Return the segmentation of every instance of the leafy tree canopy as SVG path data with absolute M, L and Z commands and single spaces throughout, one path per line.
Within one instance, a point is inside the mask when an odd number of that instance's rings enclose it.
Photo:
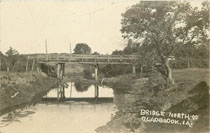
M 74 53 L 77 54 L 90 54 L 91 52 L 91 48 L 85 43 L 80 43 L 76 44 L 76 47 L 74 49 Z
M 203 2 L 201 9 L 197 8 L 193 8 L 188 2 L 164 1 L 141 1 L 141 2 L 129 8 L 126 12 L 122 14 L 123 18 L 121 22 L 122 26 L 121 31 L 125 39 L 130 39 L 141 44 L 139 46 L 140 52 L 138 53 L 142 56 L 142 60 L 144 60 L 144 57 L 149 57 L 161 63 L 161 66 L 156 67 L 162 75 L 166 81 L 167 84 L 173 84 L 172 74 L 170 69 L 168 57 L 172 55 L 177 45 L 182 45 L 180 46 L 189 45 L 198 46 L 208 41 L 208 33 L 207 33 L 209 25 L 209 6 L 208 2 Z
M 92 55 L 99 55 L 101 54 L 97 52 L 93 52 Z
M 5 54 L 8 56 L 19 55 L 18 51 L 14 49 L 11 47 L 9 49 Z

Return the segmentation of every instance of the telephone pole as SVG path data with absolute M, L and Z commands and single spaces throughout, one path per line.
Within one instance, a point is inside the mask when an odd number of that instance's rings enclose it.
M 69 46 L 70 50 L 70 54 L 72 54 L 71 43 L 70 41 Z
M 2 54 L 3 54 L 1 50 L 1 37 L 0 39 L 0 71 L 2 71 L 2 60 L 1 57 L 2 59 Z M 1 36 L 1 2 L 3 1 L 0 0 L 0 38 Z
M 1 39 L 0 41 L 0 72 L 2 69 L 1 70 L 2 66 L 2 63 L 1 58 L 2 58 L 1 45 Z
M 70 58 L 70 62 L 72 59 L 72 52 L 71 47 L 71 43 L 70 41 L 69 46 L 70 50 L 69 48 L 70 52 L 70 57 L 69 55 Z
M 47 44 L 47 40 L 45 38 L 45 44 L 46 56 L 46 61 L 48 61 L 48 55 Z

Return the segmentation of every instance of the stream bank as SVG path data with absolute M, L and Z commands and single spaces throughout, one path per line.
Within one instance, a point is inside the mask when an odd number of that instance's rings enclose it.
M 147 78 L 142 78 L 138 79 L 134 77 L 125 76 L 121 76 L 117 78 L 113 78 L 104 80 L 104 84 L 112 85 L 114 90 L 115 100 L 114 102 L 117 106 L 118 110 L 112 120 L 104 126 L 100 127 L 96 130 L 99 133 L 113 133 L 117 132 L 122 133 L 154 133 L 158 132 L 162 133 L 167 132 L 175 133 L 179 132 L 190 133 L 196 132 L 197 133 L 201 133 L 209 132 L 209 83 L 209 69 L 181 69 L 179 70 L 174 70 L 173 75 L 176 83 L 171 90 L 167 91 L 162 88 L 161 84 L 162 80 L 158 74 L 152 74 Z M 176 120 L 179 124 L 159 122 L 155 121 L 142 119 L 143 117 L 155 119 L 155 117 L 163 119 Z M 142 113 L 142 110 L 161 112 L 161 111 L 166 114 L 160 117 L 155 115 L 151 115 Z M 184 118 L 174 116 L 170 116 L 169 113 L 177 114 L 179 113 L 185 115 L 190 117 Z
M 188 133 L 195 132 L 209 132 L 209 98 L 208 79 L 209 69 L 182 69 L 173 71 L 174 78 L 176 83 L 172 90 L 168 91 L 161 89 L 161 82 L 160 75 L 154 74 L 147 78 L 142 78 L 138 79 L 135 75 L 125 75 L 113 78 L 105 78 L 100 81 L 101 84 L 113 88 L 115 97 L 113 102 L 117 105 L 118 111 L 106 125 L 99 127 L 96 131 L 100 133 L 117 133 L 115 132 L 128 133 L 133 132 L 137 133 L 146 132 L 150 133 L 157 132 L 184 132 Z M 41 96 L 51 89 L 56 87 L 55 80 L 57 79 L 47 77 L 43 75 L 39 75 L 35 73 L 1 73 L 0 104 L 1 114 L 22 106 L 29 103 L 33 103 L 33 101 L 39 100 Z M 187 125 L 176 125 L 164 123 L 147 123 L 142 120 L 141 109 L 178 113 L 183 113 L 191 115 L 197 115 L 199 119 L 193 122 L 192 128 Z M 66 80 L 73 80 L 83 82 L 85 85 L 95 81 L 78 78 Z
M 56 79 L 54 78 L 48 77 L 44 74 L 43 73 L 39 74 L 35 73 L 12 73 L 0 72 L 0 115 L 16 109 L 16 108 L 20 108 L 25 106 L 26 105 L 34 103 L 39 100 L 45 94 L 51 89 L 56 87 Z

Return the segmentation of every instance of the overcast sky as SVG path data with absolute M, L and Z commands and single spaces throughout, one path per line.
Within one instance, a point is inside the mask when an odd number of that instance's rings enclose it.
M 93 52 L 96 51 L 103 54 L 110 53 L 116 49 L 122 49 L 124 46 L 123 40 L 121 37 L 120 29 L 121 27 L 121 13 L 125 12 L 126 8 L 134 4 L 138 3 L 138 0 L 69 0 L 48 0 L 44 2 L 32 2 L 34 1 L 27 2 L 22 0 L 11 1 L 5 1 L 1 2 L 0 9 L 1 16 L 0 33 L 0 38 L 1 42 L 0 46 L 2 51 L 4 52 L 8 50 L 10 46 L 16 49 L 21 53 L 45 53 L 45 39 L 47 40 L 48 48 L 48 52 L 51 53 L 55 52 L 60 53 L 69 53 L 69 44 L 71 41 L 72 47 L 72 51 L 76 44 L 81 42 L 86 43 L 91 47 Z
M 139 0 L 45 0 L 45 2 L 38 0 L 33 0 L 28 1 L 24 0 L 1 0 L 0 7 L 0 15 L 1 19 L 0 24 L 0 50 L 4 52 L 8 50 L 10 46 L 18 50 L 21 54 L 30 53 L 45 53 L 45 39 L 47 40 L 48 48 L 48 53 L 69 53 L 69 45 L 70 41 L 73 49 L 77 43 L 87 43 L 91 48 L 94 53 L 96 51 L 102 54 L 111 53 L 116 49 L 123 49 L 125 46 L 125 41 L 122 39 L 120 31 L 121 25 L 120 23 L 122 18 L 121 14 L 126 11 L 127 8 L 139 2 Z

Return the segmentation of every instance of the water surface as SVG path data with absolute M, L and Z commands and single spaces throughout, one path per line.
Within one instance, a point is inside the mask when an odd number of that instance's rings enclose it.
M 95 99 L 95 86 L 91 85 L 88 89 L 81 91 L 76 88 L 75 87 L 74 83 L 69 83 L 69 88 L 65 89 L 65 98 L 71 99 L 71 100 L 66 100 L 62 102 L 58 102 L 57 100 L 46 101 L 47 98 L 52 98 L 57 99 L 57 89 L 51 90 L 47 95 L 43 97 L 46 100 L 39 103 L 38 102 L 35 106 L 31 106 L 23 109 L 19 109 L 11 113 L 6 114 L 0 117 L 0 132 L 3 133 L 59 133 L 57 132 L 64 133 L 94 133 L 95 129 L 106 124 L 111 118 L 116 111 L 116 108 L 113 102 L 104 102 L 101 99 L 100 103 L 94 102 L 84 101 L 88 98 L 91 99 Z M 104 98 L 113 98 L 113 92 L 111 88 L 103 87 L 98 87 L 98 95 L 97 99 Z M 83 99 L 85 100 L 76 101 L 72 100 L 75 98 Z

